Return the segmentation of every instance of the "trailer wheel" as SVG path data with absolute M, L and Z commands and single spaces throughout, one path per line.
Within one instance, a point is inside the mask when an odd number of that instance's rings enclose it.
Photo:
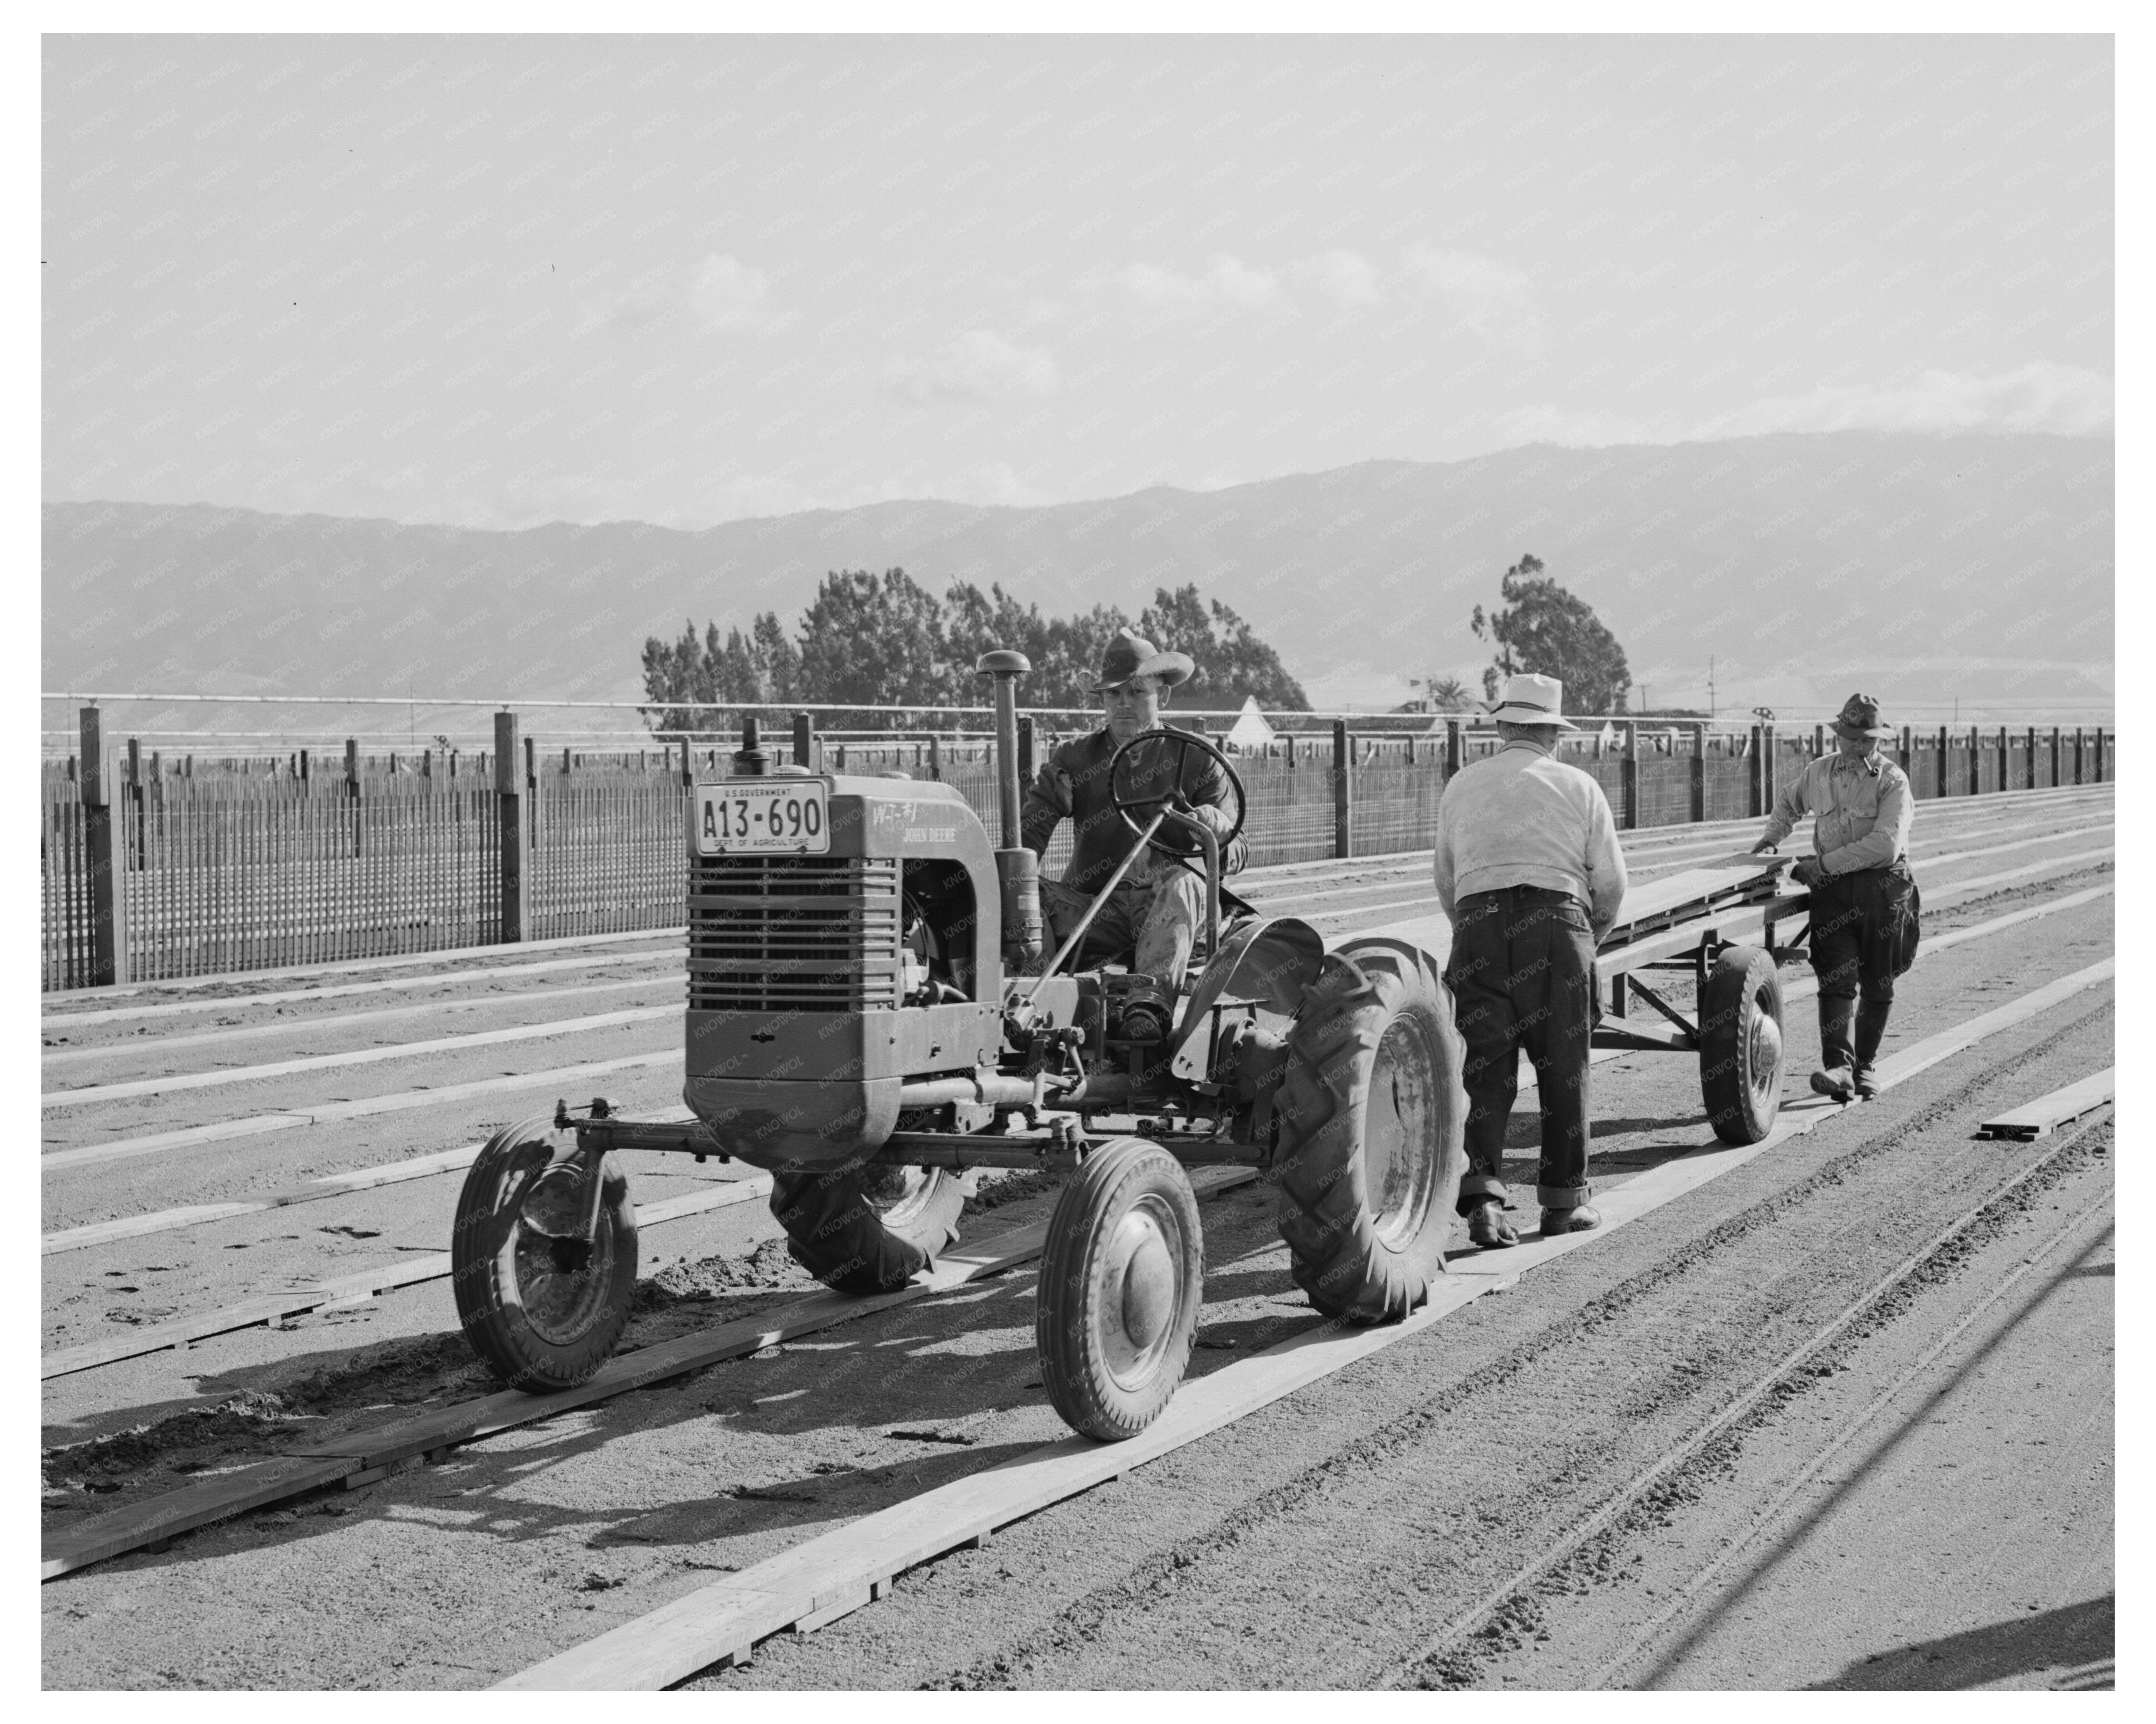
M 1115 1140 L 1090 1154 L 1062 1193 L 1050 1224 L 1037 1284 L 1036 1349 L 1044 1384 L 1056 1411 L 1078 1432 L 1106 1441 L 1125 1440 L 1144 1430 L 1166 1407 L 1187 1369 L 1203 1296 L 1204 1266 L 1201 1226 L 1194 1193 L 1181 1164 L 1159 1144 L 1136 1137 Z
M 1761 1142 L 1773 1126 L 1781 1102 L 1784 999 L 1775 958 L 1763 948 L 1734 944 L 1722 948 L 1708 975 L 1699 1006 L 1702 1094 L 1709 1120 L 1721 1141 L 1738 1146 Z
M 1327 956 L 1289 1036 L 1287 1068 L 1278 1100 L 1279 1228 L 1291 1252 L 1293 1278 L 1322 1312 L 1356 1323 L 1399 1321 L 1426 1301 L 1431 1280 L 1444 1272 L 1465 1163 L 1464 1044 L 1454 1024 L 1450 994 L 1425 954 L 1400 942 L 1359 941 Z
M 613 1355 L 629 1319 L 638 1269 L 638 1234 L 626 1179 L 608 1160 L 603 1167 L 603 1188 L 595 1241 L 578 1239 L 588 1187 L 573 1167 L 565 1163 L 553 1172 L 552 1121 L 542 1116 L 495 1133 L 471 1166 L 459 1198 L 452 1239 L 452 1285 L 462 1326 L 475 1352 L 493 1375 L 507 1385 L 539 1393 L 569 1388 L 586 1381 Z
M 775 1171 L 769 1207 L 788 1233 L 789 1252 L 803 1269 L 834 1290 L 854 1295 L 870 1295 L 900 1287 L 955 1241 L 966 1193 L 958 1177 L 946 1170 L 876 1163 Z

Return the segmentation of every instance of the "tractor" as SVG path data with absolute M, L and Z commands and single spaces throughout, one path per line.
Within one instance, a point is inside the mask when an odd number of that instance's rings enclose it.
M 1045 952 L 1036 854 L 1020 842 L 1015 684 L 1029 661 L 1004 650 L 978 661 L 993 690 L 1001 845 L 948 784 L 774 767 L 749 719 L 728 772 L 695 783 L 688 801 L 688 974 L 683 1122 L 624 1120 L 602 1103 L 511 1127 L 490 1141 L 470 1169 L 454 1219 L 453 1280 L 462 1324 L 478 1355 L 503 1382 L 544 1393 L 584 1382 L 613 1354 L 628 1320 L 638 1260 L 634 1212 L 614 1150 L 664 1150 L 738 1160 L 771 1174 L 771 1207 L 798 1263 L 833 1289 L 865 1295 L 899 1287 L 952 1244 L 973 1169 L 1067 1169 L 1039 1267 L 1035 1342 L 1045 1391 L 1071 1427 L 1104 1441 L 1133 1438 L 1161 1414 L 1184 1375 L 1199 1316 L 1204 1267 L 1201 1224 L 1188 1167 L 1247 1165 L 1273 1183 L 1295 1280 L 1321 1313 L 1354 1324 L 1397 1321 L 1422 1304 L 1445 1265 L 1464 1164 L 1463 1048 L 1435 963 L 1414 945 L 1366 936 L 1330 952 L 1307 922 L 1260 916 L 1223 889 L 1223 839 L 1186 813 L 1187 770 L 1204 754 L 1227 775 L 1237 833 L 1247 809 L 1233 762 L 1195 731 L 1157 727 L 1123 743 L 1109 765 L 1115 806 L 1133 842 L 1096 907 L 1146 847 L 1204 876 L 1205 923 L 1187 981 L 1164 1013 L 1158 984 L 1089 939 L 1092 915 Z

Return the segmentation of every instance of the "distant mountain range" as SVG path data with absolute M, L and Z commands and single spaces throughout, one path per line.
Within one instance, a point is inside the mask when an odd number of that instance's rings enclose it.
M 44 505 L 43 667 L 46 690 L 634 698 L 644 638 L 773 608 L 792 623 L 827 569 L 901 566 L 936 589 L 954 578 L 998 582 L 1052 613 L 1114 602 L 1135 614 L 1158 587 L 1192 582 L 1244 614 L 1323 706 L 1395 704 L 1409 676 L 1456 674 L 1473 685 L 1488 653 L 1468 629 L 1474 605 L 1494 606 L 1503 569 L 1531 551 L 1614 629 L 1654 705 L 1704 706 L 1711 659 L 1719 708 L 1830 706 L 1860 685 L 1900 711 L 1952 701 L 2012 708 L 2108 700 L 2112 686 L 2113 447 L 2109 439 L 1845 432 L 1587 449 L 1535 445 L 1450 464 L 1377 461 L 1199 494 L 1162 486 L 1119 498 L 1024 509 L 908 501 L 732 522 L 694 532 L 630 522 L 501 531 L 122 501 Z

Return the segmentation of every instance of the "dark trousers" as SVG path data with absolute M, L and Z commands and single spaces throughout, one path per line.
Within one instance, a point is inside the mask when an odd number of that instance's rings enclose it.
M 1827 1069 L 1853 1066 L 1867 1070 L 1873 1065 L 1890 1018 L 1897 978 L 1913 960 L 1919 913 L 1914 880 L 1905 860 L 1827 878 L 1810 888 L 1812 964 L 1818 980 L 1822 1065 Z
M 1508 1123 L 1517 1091 L 1519 1054 L 1524 1049 L 1537 1073 L 1541 1108 L 1541 1152 L 1537 1197 L 1545 1208 L 1577 1208 L 1592 1195 L 1588 1178 L 1590 1035 L 1595 1008 L 1594 945 L 1586 911 L 1568 895 L 1536 888 L 1516 887 L 1461 899 L 1445 976 L 1455 996 L 1456 1022 L 1466 1044 L 1465 1086 L 1471 1107 L 1465 1132 L 1469 1165 L 1458 1203 L 1462 1214 L 1487 1198 L 1506 1199 L 1500 1169 Z

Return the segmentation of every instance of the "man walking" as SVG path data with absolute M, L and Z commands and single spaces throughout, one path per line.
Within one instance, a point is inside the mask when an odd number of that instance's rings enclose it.
M 1504 746 L 1495 756 L 1466 767 L 1443 791 L 1435 846 L 1435 890 L 1455 933 L 1446 971 L 1466 1049 L 1468 1168 L 1458 1201 L 1473 1243 L 1486 1249 L 1515 1245 L 1519 1236 L 1504 1218 L 1503 1150 L 1523 1049 L 1537 1070 L 1542 1116 L 1537 1193 L 1544 1236 L 1593 1229 L 1600 1219 L 1588 1200 L 1589 1038 L 1595 1013 L 1594 949 L 1619 917 L 1628 881 L 1608 800 L 1592 776 L 1554 757 L 1559 732 L 1578 728 L 1562 716 L 1562 682 L 1539 675 L 1511 676 L 1494 716 Z
M 1877 746 L 1889 734 L 1874 697 L 1851 695 L 1833 723 L 1837 750 L 1811 762 L 1780 798 L 1754 853 L 1775 849 L 1807 811 L 1815 815 L 1815 855 L 1799 859 L 1790 875 L 1810 891 L 1812 962 L 1817 979 L 1822 1068 L 1810 1080 L 1814 1091 L 1840 1101 L 1876 1095 L 1875 1064 L 1891 1013 L 1896 979 L 1912 965 L 1917 944 L 1921 900 L 1906 857 L 1914 808 L 1907 775 Z

